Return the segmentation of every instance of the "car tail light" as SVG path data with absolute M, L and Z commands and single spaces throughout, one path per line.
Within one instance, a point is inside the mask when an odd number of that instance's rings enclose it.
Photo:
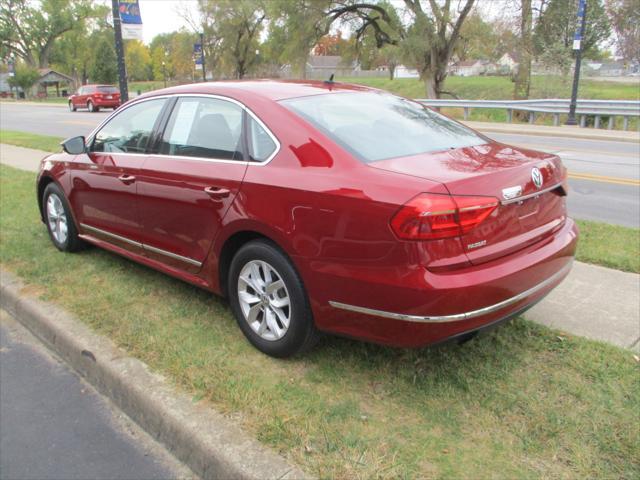
M 415 197 L 405 204 L 393 217 L 391 221 L 391 227 L 399 238 L 407 240 L 428 240 L 455 237 L 467 233 L 483 221 L 494 211 L 498 204 L 498 200 L 494 197 L 476 196 L 454 196 L 443 194 L 433 194 L 423 193 Z

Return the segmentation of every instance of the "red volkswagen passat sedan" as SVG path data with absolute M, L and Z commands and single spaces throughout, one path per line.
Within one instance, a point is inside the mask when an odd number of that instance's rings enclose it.
M 571 267 L 577 239 L 576 225 L 566 216 L 566 170 L 557 156 L 500 144 L 413 101 L 373 89 L 335 83 L 254 81 L 189 85 L 152 92 L 127 103 L 99 126 L 88 138 L 75 137 L 63 142 L 65 152 L 44 158 L 38 178 L 38 203 L 54 245 L 62 251 L 74 251 L 87 241 L 228 298 L 241 330 L 253 345 L 269 355 L 285 357 L 309 348 L 322 331 L 398 346 L 420 346 L 471 333 L 523 312 L 560 283 Z
M 69 97 L 68 105 L 71 112 L 75 111 L 79 108 L 86 108 L 91 112 L 96 112 L 103 108 L 110 108 L 115 109 L 120 106 L 120 95 L 119 91 L 115 86 L 107 85 L 85 85 L 79 88 L 77 92 Z

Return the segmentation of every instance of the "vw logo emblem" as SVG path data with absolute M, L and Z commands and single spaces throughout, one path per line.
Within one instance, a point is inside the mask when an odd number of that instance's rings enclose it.
M 531 173 L 531 177 L 535 186 L 539 189 L 542 187 L 543 181 L 543 177 L 541 171 L 536 167 L 534 167 Z

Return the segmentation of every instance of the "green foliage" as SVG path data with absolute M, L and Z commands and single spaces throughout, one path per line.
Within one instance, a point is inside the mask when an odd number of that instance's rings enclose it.
M 193 44 L 197 42 L 197 36 L 189 32 L 183 30 L 181 31 L 168 33 L 157 35 L 152 41 L 150 45 L 153 79 L 163 81 L 165 72 L 169 81 L 175 80 L 184 82 L 185 81 L 193 80 L 194 71 L 193 50 Z M 207 65 L 213 65 L 211 58 L 206 58 Z
M 127 72 L 127 76 L 130 81 L 143 81 L 151 79 L 152 75 L 152 69 L 151 56 L 148 47 L 138 40 L 129 40 L 125 42 L 125 61 Z
M 499 43 L 499 33 L 493 24 L 485 22 L 481 14 L 476 11 L 470 14 L 460 29 L 460 38 L 455 47 L 455 53 L 460 60 L 474 59 L 493 60 L 497 60 L 504 53 L 498 49 Z
M 114 47 L 112 42 L 105 38 L 101 38 L 98 42 L 95 49 L 94 56 L 90 69 L 90 78 L 92 82 L 98 83 L 113 84 L 117 82 L 118 78 L 117 59 Z
M 55 41 L 64 34 L 84 23 L 85 19 L 99 14 L 104 8 L 94 6 L 92 0 L 42 0 L 35 2 L 28 0 L 0 0 L 0 42 L 7 53 L 14 54 L 33 67 L 48 67 L 50 53 Z
M 222 72 L 235 78 L 242 79 L 257 62 L 260 43 L 260 35 L 266 23 L 266 12 L 265 3 L 261 0 L 219 0 L 212 2 L 200 0 L 198 4 L 203 22 L 207 56 L 209 65 L 215 65 L 215 73 Z
M 572 53 L 573 37 L 578 27 L 577 22 L 577 3 L 573 1 L 561 0 L 549 0 L 545 9 L 540 16 L 534 30 L 534 45 L 536 54 L 541 54 L 551 47 L 558 52 L 564 50 L 562 56 L 571 58 Z M 587 4 L 586 17 L 587 21 L 585 33 L 582 43 L 582 50 L 586 58 L 596 53 L 600 43 L 609 39 L 611 32 L 610 23 L 604 8 L 602 0 L 589 0 Z M 558 58 L 558 53 L 554 56 Z
M 622 56 L 625 61 L 640 63 L 640 2 L 637 0 L 605 0 L 606 4 L 606 9 L 610 19 L 612 27 L 615 33 L 615 42 L 617 54 Z
M 40 75 L 37 69 L 24 65 L 20 65 L 16 67 L 15 76 L 7 78 L 9 85 L 14 88 L 20 88 L 28 96 L 32 87 L 40 77 Z

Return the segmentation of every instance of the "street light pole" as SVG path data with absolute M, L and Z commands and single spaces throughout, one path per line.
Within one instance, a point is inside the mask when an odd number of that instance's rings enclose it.
M 122 38 L 121 21 L 119 13 L 119 4 L 118 0 L 112 0 L 112 10 L 114 29 L 115 45 L 117 60 L 120 95 L 121 103 L 128 101 L 128 90 L 123 42 Z
M 573 48 L 576 53 L 576 60 L 575 65 L 571 100 L 568 118 L 565 124 L 568 125 L 577 125 L 576 115 L 577 99 L 580 73 L 581 63 L 582 41 L 584 37 L 586 25 L 586 0 L 579 0 L 578 11 L 578 19 L 580 23 L 575 35 Z

